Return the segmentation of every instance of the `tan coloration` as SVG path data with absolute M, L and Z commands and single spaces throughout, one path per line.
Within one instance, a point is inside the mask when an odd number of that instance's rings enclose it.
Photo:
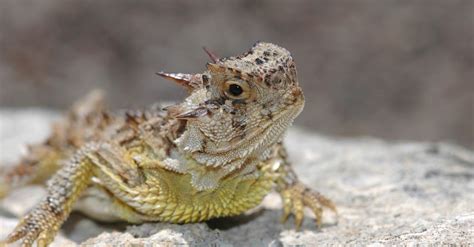
M 172 80 L 173 81 L 177 83 L 177 84 L 186 88 L 188 92 L 191 92 L 196 88 L 200 86 L 201 82 L 200 74 L 190 75 L 192 74 L 175 73 L 157 72 L 156 74 L 166 79 Z
M 16 168 L 0 176 L 1 181 L 23 181 L 6 187 L 6 182 L 0 186 L 5 191 L 23 184 L 43 181 L 46 175 L 52 175 L 47 185 L 48 195 L 30 212 L 22 219 L 18 226 L 7 238 L 8 243 L 21 240 L 24 246 L 29 246 L 36 240 L 39 246 L 48 245 L 74 206 L 90 216 L 105 221 L 123 220 L 129 222 L 163 221 L 177 223 L 199 222 L 213 218 L 240 214 L 258 205 L 266 194 L 274 188 L 282 194 L 285 218 L 292 213 L 296 216 L 297 228 L 301 225 L 304 207 L 309 207 L 315 214 L 319 226 L 321 222 L 322 207 L 327 207 L 335 211 L 335 207 L 329 200 L 300 183 L 292 170 L 281 142 L 285 131 L 303 108 L 304 100 L 302 91 L 298 84 L 294 62 L 289 52 L 285 49 L 269 43 L 257 43 L 250 51 L 240 56 L 220 59 L 208 52 L 212 61 L 203 73 L 191 75 L 159 72 L 161 76 L 176 81 L 187 89 L 190 94 L 182 103 L 168 107 L 163 111 L 154 107 L 141 111 L 130 111 L 111 113 L 104 111 L 101 94 L 95 93 L 73 107 L 67 118 L 55 125 L 53 135 L 44 143 L 33 148 L 29 156 Z

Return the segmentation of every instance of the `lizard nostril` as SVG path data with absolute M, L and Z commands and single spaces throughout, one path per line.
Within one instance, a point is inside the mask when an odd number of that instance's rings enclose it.
M 302 96 L 302 92 L 301 88 L 297 87 L 293 88 L 291 92 L 294 97 L 297 98 L 301 96 Z

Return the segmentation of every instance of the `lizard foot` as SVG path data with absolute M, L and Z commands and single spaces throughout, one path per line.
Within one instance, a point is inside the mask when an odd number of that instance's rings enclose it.
M 286 222 L 291 213 L 294 215 L 295 219 L 296 230 L 299 230 L 302 224 L 304 216 L 304 208 L 308 206 L 314 214 L 316 218 L 316 223 L 319 229 L 321 227 L 322 219 L 323 207 L 329 208 L 331 210 L 337 215 L 337 211 L 335 206 L 333 202 L 318 192 L 311 189 L 301 183 L 297 182 L 296 184 L 292 185 L 285 189 L 280 192 L 282 198 L 283 206 L 283 212 L 282 223 Z
M 21 239 L 22 241 L 21 246 L 32 246 L 35 240 L 36 240 L 38 247 L 42 246 L 46 246 L 53 241 L 54 237 L 59 229 L 63 220 L 63 211 L 58 210 L 54 203 L 50 203 L 46 200 L 44 200 L 20 220 L 19 224 L 15 228 L 12 233 L 10 233 L 4 243 L 12 243 Z

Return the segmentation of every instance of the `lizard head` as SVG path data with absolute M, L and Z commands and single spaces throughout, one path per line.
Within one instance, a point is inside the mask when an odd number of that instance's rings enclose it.
M 286 49 L 270 43 L 258 42 L 247 52 L 238 56 L 218 59 L 215 55 L 209 53 L 213 62 L 207 64 L 207 70 L 201 74 L 190 75 L 161 73 L 161 75 L 177 80 L 181 85 L 185 85 L 190 94 L 183 103 L 173 106 L 168 110 L 174 117 L 186 121 L 186 131 L 175 141 L 181 149 L 193 153 L 202 153 L 229 157 L 228 152 L 238 153 L 241 157 L 256 152 L 261 152 L 281 140 L 282 136 L 287 128 L 301 111 L 304 104 L 304 97 L 301 89 L 298 84 L 295 65 L 290 53 Z M 221 162 L 210 160 L 215 165 Z M 222 164 L 230 161 L 223 159 Z

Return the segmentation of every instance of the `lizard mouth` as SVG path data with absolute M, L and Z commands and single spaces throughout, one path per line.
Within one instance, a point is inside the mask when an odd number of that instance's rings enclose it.
M 244 145 L 249 142 L 266 139 L 265 136 L 273 136 L 277 135 L 279 136 L 285 132 L 287 128 L 291 125 L 294 119 L 300 114 L 304 107 L 304 97 L 300 90 L 294 90 L 288 93 L 293 95 L 293 98 L 286 103 L 286 107 L 281 111 L 277 114 L 272 117 L 271 120 L 258 127 L 250 133 L 249 133 L 247 137 L 238 141 L 238 142 L 233 143 L 237 146 Z
M 273 139 L 271 138 L 277 139 L 290 127 L 295 118 L 300 114 L 304 106 L 304 102 L 298 103 L 287 108 L 275 117 L 271 120 L 273 121 L 267 123 L 262 127 L 263 131 L 259 130 L 255 130 L 257 136 L 259 136 L 259 133 L 265 137 L 261 140 L 268 139 Z M 273 142 L 270 142 L 269 145 L 273 144 Z M 267 140 L 263 142 L 270 141 L 271 140 Z M 276 141 L 278 140 L 273 140 Z

